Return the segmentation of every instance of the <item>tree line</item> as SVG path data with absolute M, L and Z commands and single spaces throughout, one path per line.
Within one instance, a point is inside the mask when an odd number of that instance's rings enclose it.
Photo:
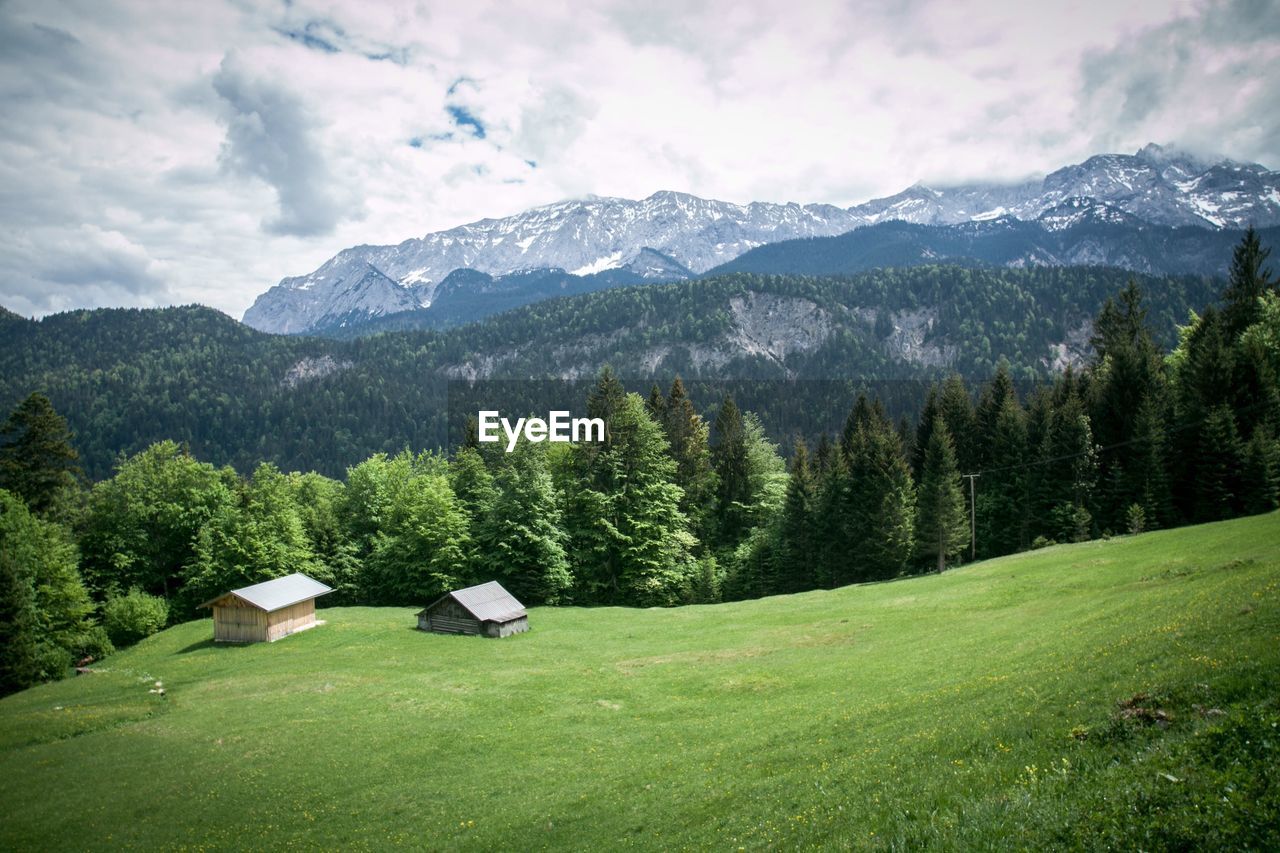
M 34 323 L 0 309 L 0 412 L 9 411 L 35 390 L 47 395 L 75 432 L 82 467 L 94 481 L 111 476 L 121 452 L 130 456 L 165 438 L 187 445 L 198 458 L 248 474 L 263 460 L 285 470 L 313 470 L 335 478 L 374 453 L 451 446 L 462 425 L 448 418 L 454 376 L 523 381 L 593 375 L 585 369 L 611 363 L 631 390 L 647 393 L 649 380 L 682 376 L 702 415 L 712 421 L 723 393 L 732 391 L 739 406 L 756 414 L 774 439 L 787 439 L 797 430 L 814 444 L 821 432 L 837 430 L 860 386 L 853 378 L 929 380 L 945 377 L 941 363 L 965 376 L 990 378 L 1002 356 L 1019 383 L 1047 379 L 1055 370 L 1056 346 L 1078 337 L 1106 298 L 1124 286 L 1128 273 L 1104 268 L 993 269 L 939 266 L 886 270 L 825 279 L 737 274 L 699 281 L 614 289 L 529 305 L 459 329 L 384 333 L 350 342 L 260 334 L 209 308 L 103 309 L 54 315 Z M 822 325 L 810 348 L 795 347 L 776 357 L 744 346 L 735 305 L 760 317 L 769 304 L 809 304 Z M 1156 343 L 1171 347 L 1188 310 L 1212 299 L 1220 285 L 1198 277 L 1141 277 Z M 871 388 L 893 416 L 915 416 L 922 397 L 914 388 L 899 401 Z M 907 327 L 918 330 L 923 340 L 904 342 Z M 533 398 L 512 414 L 539 411 Z M 779 395 L 776 382 L 793 383 Z
M 456 452 L 378 452 L 347 468 L 342 478 L 283 471 L 266 461 L 247 474 L 198 459 L 186 445 L 165 439 L 118 461 L 111 476 L 89 486 L 80 472 L 74 435 L 46 397 L 32 393 L 0 428 L 0 685 L 7 692 L 50 677 L 170 623 L 198 617 L 200 603 L 228 590 L 300 570 L 336 588 L 327 604 L 423 605 L 453 587 L 496 578 L 526 604 L 664 606 L 789 593 L 941 570 L 968 555 L 988 557 L 1044 546 L 1275 509 L 1280 468 L 1280 296 L 1265 264 L 1268 254 L 1251 231 L 1236 249 L 1221 303 L 1191 314 L 1172 349 L 1161 347 L 1149 321 L 1146 296 L 1135 281 L 1104 302 L 1092 326 L 1092 359 L 1024 391 L 1005 361 L 977 388 L 956 374 L 931 385 L 914 417 L 892 418 L 879 398 L 857 395 L 841 427 L 810 442 L 796 436 L 786 460 L 758 417 L 727 394 L 705 419 L 680 377 L 642 398 L 605 367 L 584 400 L 586 413 L 607 423 L 605 441 L 572 445 L 520 442 L 512 454 L 470 437 Z

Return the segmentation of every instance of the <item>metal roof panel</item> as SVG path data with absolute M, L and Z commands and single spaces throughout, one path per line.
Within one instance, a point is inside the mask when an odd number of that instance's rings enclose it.
M 231 591 L 229 594 L 234 595 L 250 604 L 267 612 L 272 612 L 333 591 L 330 587 L 301 573 L 295 573 L 284 577 L 274 579 Z M 207 606 L 224 596 L 219 596 L 200 606 Z
M 491 621 L 501 623 L 528 616 L 524 606 L 496 581 L 491 581 L 486 583 L 448 593 L 445 597 L 452 598 L 471 613 L 479 621 Z

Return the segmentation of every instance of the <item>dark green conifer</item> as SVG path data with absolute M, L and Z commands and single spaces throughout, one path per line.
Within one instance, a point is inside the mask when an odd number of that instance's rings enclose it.
M 36 515 L 46 518 L 57 516 L 65 509 L 70 493 L 74 492 L 81 474 L 77 453 L 72 444 L 73 437 L 64 418 L 56 412 L 48 398 L 39 393 L 32 393 L 12 412 L 0 430 L 0 486 L 21 498 Z
M 931 431 L 925 458 L 923 477 L 918 492 L 918 517 L 916 531 L 919 554 L 929 558 L 939 572 L 943 571 L 949 558 L 959 555 L 969 543 L 969 522 L 953 445 L 946 422 L 942 417 L 937 417 Z

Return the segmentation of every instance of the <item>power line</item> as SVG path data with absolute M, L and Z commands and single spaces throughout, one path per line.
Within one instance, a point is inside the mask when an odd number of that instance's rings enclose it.
M 1090 449 L 1043 459 L 1034 460 L 1018 464 L 982 469 L 977 473 L 996 473 L 1033 467 L 1071 459 L 1091 454 L 1099 454 L 1127 446 L 1152 441 L 1149 436 L 1134 438 L 1104 446 L 1095 446 Z M 1176 432 L 1200 426 L 1208 421 L 1208 416 L 1199 420 L 1165 428 L 1167 432 Z M 1232 409 L 1233 414 L 1251 411 L 1270 405 L 1270 401 L 1262 401 L 1250 405 Z
M 1152 440 L 1148 435 L 1131 439 L 1105 446 L 1096 446 L 1087 450 L 1045 459 L 1036 460 L 1020 464 L 984 469 L 977 472 L 959 475 L 969 480 L 970 488 L 971 530 L 971 560 L 976 560 L 976 513 L 975 480 L 984 473 L 996 473 L 1033 467 L 1071 459 L 1091 454 L 1099 454 L 1119 448 Z M 1176 432 L 1200 426 L 1208 421 L 1208 416 L 1198 420 L 1166 428 L 1166 432 Z M 1261 401 L 1250 405 L 1232 409 L 1233 414 L 1250 411 L 1270 405 L 1270 401 Z
M 971 524 L 971 560 L 976 561 L 976 513 L 975 490 L 975 481 L 977 477 L 981 476 L 980 472 L 961 475 L 969 480 L 970 488 Z

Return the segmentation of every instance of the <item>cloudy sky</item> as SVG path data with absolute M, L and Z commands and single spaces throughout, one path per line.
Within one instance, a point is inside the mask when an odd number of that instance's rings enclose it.
M 666 188 L 731 201 L 797 201 L 848 205 L 899 191 L 910 184 L 1019 179 L 1104 151 L 1132 152 L 1150 140 L 1280 167 L 1280 5 L 1267 0 L 1082 0 L 1056 3 L 1019 0 L 892 0 L 888 2 L 513 0 L 503 3 L 238 0 L 183 2 L 0 0 L 0 305 L 29 316 L 80 307 L 206 303 L 238 317 L 256 296 L 284 276 L 307 273 L 343 247 L 390 242 L 587 193 L 638 198 Z

